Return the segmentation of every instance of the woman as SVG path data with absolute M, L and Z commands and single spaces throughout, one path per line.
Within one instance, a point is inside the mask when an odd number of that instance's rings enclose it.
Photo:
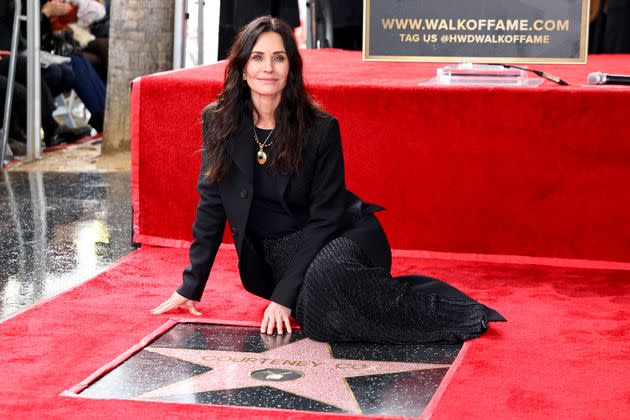
M 239 33 L 231 50 L 225 74 L 224 90 L 203 113 L 203 155 L 198 187 L 200 199 L 193 228 L 194 240 L 190 249 L 190 266 L 183 271 L 183 283 L 171 297 L 151 312 L 160 313 L 181 307 L 199 315 L 194 302 L 200 300 L 228 219 L 239 258 L 239 271 L 245 289 L 271 301 L 264 313 L 260 332 L 269 334 L 291 332 L 289 319 L 292 313 L 308 337 L 325 341 L 421 342 L 443 340 L 456 341 L 477 337 L 486 330 L 488 320 L 503 320 L 499 314 L 444 283 L 427 277 L 415 276 L 393 279 L 390 275 L 391 253 L 386 237 L 373 213 L 382 208 L 364 202 L 345 188 L 343 161 L 339 126 L 336 120 L 316 107 L 305 92 L 302 74 L 302 62 L 289 26 L 277 18 L 260 17 L 250 23 Z

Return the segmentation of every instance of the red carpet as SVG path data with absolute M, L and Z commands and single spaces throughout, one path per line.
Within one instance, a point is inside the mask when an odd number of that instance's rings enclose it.
M 482 301 L 499 309 L 511 322 L 493 325 L 485 336 L 471 342 L 463 361 L 435 409 L 433 418 L 624 418 L 630 410 L 630 351 L 627 346 L 630 327 L 630 270 L 591 269 L 418 258 L 406 252 L 394 259 L 395 274 L 424 273 L 445 279 Z M 85 418 L 89 417 L 126 418 L 143 417 L 160 418 L 266 418 L 272 417 L 314 418 L 313 413 L 273 412 L 256 409 L 116 400 L 103 400 L 63 397 L 59 395 L 132 346 L 167 320 L 169 316 L 153 316 L 147 311 L 171 292 L 179 282 L 181 269 L 186 262 L 186 250 L 144 247 L 99 276 L 56 298 L 39 305 L 0 324 L 0 418 Z M 234 251 L 227 245 L 219 254 L 201 309 L 205 317 L 237 321 L 259 321 L 265 303 L 242 290 L 237 278 Z
M 349 188 L 365 198 L 389 208 L 381 217 L 395 248 L 488 254 L 507 254 L 552 258 L 532 260 L 527 257 L 439 255 L 408 251 L 395 253 L 394 274 L 422 273 L 444 279 L 498 310 L 510 320 L 505 324 L 492 324 L 489 333 L 471 342 L 461 364 L 433 411 L 433 418 L 624 418 L 630 410 L 630 266 L 630 196 L 629 89 L 625 87 L 581 87 L 589 71 L 630 72 L 628 56 L 590 57 L 588 66 L 537 66 L 572 82 L 566 89 L 546 83 L 538 89 L 417 87 L 418 82 L 431 76 L 437 64 L 360 62 L 359 54 L 336 51 L 304 51 L 306 76 L 318 100 L 341 121 Z M 258 409 L 118 400 L 100 400 L 58 396 L 162 326 L 169 316 L 152 316 L 148 311 L 175 290 L 187 261 L 185 249 L 150 248 L 147 244 L 186 246 L 197 200 L 194 188 L 199 162 L 200 110 L 217 94 L 223 64 L 188 70 L 147 76 L 134 83 L 132 105 L 134 232 L 144 247 L 87 283 L 0 324 L 0 418 L 137 418 L 287 418 L 314 418 L 312 413 L 274 412 Z M 201 309 L 205 317 L 238 322 L 259 322 L 266 302 L 244 292 L 238 280 L 234 251 L 228 245 L 219 253 Z M 550 265 L 522 264 L 526 261 L 546 262 Z
M 630 157 L 630 86 L 585 86 L 588 72 L 630 73 L 630 55 L 590 56 L 588 65 L 533 65 L 569 81 L 570 86 L 559 86 L 547 81 L 539 88 L 418 86 L 419 82 L 434 76 L 438 63 L 405 63 L 361 62 L 360 53 L 334 50 L 303 51 L 306 78 L 313 93 L 325 108 L 339 119 L 342 134 L 348 187 L 366 200 L 381 204 L 389 210 L 380 216 L 394 249 L 424 249 L 449 252 L 518 255 L 630 262 Z M 189 241 L 197 198 L 194 189 L 200 158 L 200 110 L 215 98 L 221 85 L 224 64 L 219 64 L 143 77 L 133 88 L 133 173 L 136 240 L 147 244 L 176 246 Z

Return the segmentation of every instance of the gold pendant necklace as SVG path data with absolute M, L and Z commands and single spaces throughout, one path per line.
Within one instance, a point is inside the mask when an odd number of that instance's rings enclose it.
M 267 155 L 264 150 L 264 147 L 270 147 L 274 142 L 268 143 L 268 142 L 275 128 L 271 130 L 267 137 L 263 143 L 260 142 L 256 132 L 256 127 L 254 127 L 253 130 L 254 139 L 258 145 L 259 149 L 256 155 L 257 162 L 261 165 L 265 164 L 267 160 Z
M 261 165 L 265 164 L 267 160 L 267 155 L 264 151 L 263 149 L 263 145 L 260 145 L 259 151 L 258 151 L 256 156 L 257 158 L 257 162 Z

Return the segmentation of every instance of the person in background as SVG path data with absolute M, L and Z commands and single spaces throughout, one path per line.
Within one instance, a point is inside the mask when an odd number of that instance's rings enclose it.
M 190 265 L 183 271 L 183 283 L 170 297 L 151 311 L 156 314 L 182 308 L 199 315 L 195 304 L 202 296 L 228 220 L 239 258 L 239 272 L 245 289 L 270 301 L 262 317 L 260 331 L 267 334 L 291 332 L 291 314 L 309 338 L 321 341 L 355 341 L 405 343 L 441 341 L 457 342 L 477 337 L 486 331 L 489 321 L 505 321 L 501 315 L 440 280 L 424 276 L 391 277 L 391 251 L 386 237 L 374 213 L 383 208 L 363 201 L 345 187 L 344 164 L 339 122 L 314 104 L 305 90 L 301 59 L 290 26 L 278 18 L 266 16 L 255 19 L 241 30 L 231 49 L 226 69 L 223 92 L 202 113 L 203 154 L 198 186 L 200 198 L 193 228 L 193 240 L 189 253 Z
M 90 30 L 95 39 L 89 42 L 85 48 L 83 48 L 83 55 L 92 65 L 105 85 L 107 82 L 109 46 L 109 32 L 110 0 L 104 0 L 103 4 L 106 12 L 105 16 L 103 18 L 92 24 Z
M 59 125 L 52 115 L 56 107 L 54 98 L 60 94 L 75 88 L 75 76 L 71 65 L 67 63 L 43 66 L 41 72 L 41 122 L 44 133 L 44 140 L 46 147 L 53 147 L 59 144 L 73 142 L 90 133 L 90 127 L 69 128 Z M 14 6 L 13 0 L 0 4 L 0 33 L 9 35 L 0 39 L 0 50 L 4 50 L 5 54 L 0 59 L 0 75 L 8 77 L 9 63 L 9 51 L 11 46 Z M 56 0 L 46 2 L 42 5 L 41 24 L 42 36 L 52 32 L 49 18 L 67 13 L 73 5 Z M 21 107 L 22 100 L 14 95 L 14 103 L 12 113 L 14 115 L 12 127 L 10 132 L 13 138 L 21 142 L 26 142 L 26 127 L 21 122 L 26 120 L 26 103 Z M 23 54 L 26 48 L 25 35 L 25 25 L 22 25 L 18 45 L 19 55 L 16 56 L 16 66 L 15 79 L 16 85 L 26 88 L 27 58 Z M 95 119 L 99 119 L 98 113 Z
M 96 0 L 47 0 L 42 6 L 42 13 L 47 8 L 53 32 L 66 29 L 69 24 L 76 23 L 83 28 L 88 28 L 94 23 L 104 18 L 106 14 L 105 6 Z
M 71 57 L 71 63 L 62 65 L 66 77 L 62 80 L 72 80 L 70 85 L 58 83 L 58 88 L 62 91 L 75 90 L 90 113 L 89 123 L 98 133 L 103 131 L 106 89 L 105 84 L 73 38 L 73 31 L 84 30 L 99 19 L 104 19 L 106 12 L 104 6 L 95 0 L 73 0 L 69 3 L 58 0 L 49 0 L 42 3 L 41 32 L 42 36 L 42 50 L 53 50 L 58 54 Z M 79 26 L 69 30 L 75 22 Z M 70 79 L 68 73 L 72 75 Z
M 12 109 L 8 135 L 9 139 L 9 145 L 14 156 L 24 155 L 26 152 L 26 133 L 25 133 L 27 109 L 27 94 L 26 87 L 19 83 L 15 82 L 13 86 Z M 5 99 L 8 86 L 8 81 L 7 77 L 0 75 L 0 118 L 3 117 L 5 110 Z
M 363 10 L 363 0 L 344 0 L 343 2 L 335 1 L 330 2 L 332 10 L 333 42 L 333 47 L 348 50 L 362 50 L 362 44 Z

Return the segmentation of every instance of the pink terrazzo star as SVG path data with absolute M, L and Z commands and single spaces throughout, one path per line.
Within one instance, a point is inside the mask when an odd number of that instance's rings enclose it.
M 140 395 L 137 399 L 155 398 L 185 394 L 263 386 L 268 386 L 342 409 L 352 413 L 361 413 L 361 409 L 345 379 L 351 377 L 443 368 L 451 366 L 447 364 L 435 364 L 334 359 L 329 344 L 305 339 L 298 341 L 260 353 L 147 347 L 145 350 L 212 368 L 213 370 L 157 389 Z M 288 372 L 300 372 L 303 376 L 296 379 L 282 381 L 286 373 L 290 377 L 300 376 Z M 256 375 L 267 380 L 256 379 L 250 375 L 257 371 L 263 371 Z

